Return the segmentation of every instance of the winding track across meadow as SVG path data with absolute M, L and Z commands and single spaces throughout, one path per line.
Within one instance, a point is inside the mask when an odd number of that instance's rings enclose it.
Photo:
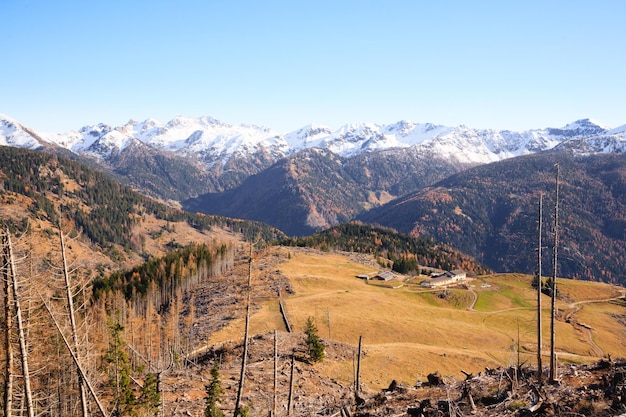
M 620 296 L 603 299 L 585 300 L 568 304 L 568 307 L 572 309 L 564 317 L 565 321 L 580 329 L 585 334 L 587 341 L 591 347 L 594 354 L 598 357 L 604 357 L 604 351 L 593 341 L 592 328 L 577 322 L 571 322 L 571 317 L 581 309 L 580 305 L 586 304 L 599 303 L 614 301 L 624 298 L 626 295 L 626 290 L 620 290 Z M 473 295 L 473 300 L 467 308 L 468 311 L 478 312 L 474 308 L 478 298 L 478 294 L 470 287 L 468 287 L 468 291 Z M 529 307 L 516 307 L 514 308 L 510 308 L 489 312 L 490 315 L 514 310 L 527 309 Z

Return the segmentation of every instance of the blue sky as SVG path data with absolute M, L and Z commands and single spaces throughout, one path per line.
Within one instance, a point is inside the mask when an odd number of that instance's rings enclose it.
M 592 118 L 614 128 L 626 123 L 626 1 L 457 1 L 435 0 L 393 1 L 175 1 L 62 1 L 0 0 L 0 112 L 42 132 L 62 132 L 101 122 L 113 125 L 152 117 L 165 123 L 177 115 L 210 116 L 231 124 L 252 123 L 288 133 L 312 122 L 337 128 L 349 122 L 393 123 L 400 120 L 516 130 L 562 126 L 579 118 Z

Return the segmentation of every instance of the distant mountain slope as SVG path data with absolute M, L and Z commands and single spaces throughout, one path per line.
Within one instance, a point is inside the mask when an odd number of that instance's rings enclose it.
M 46 149 L 58 153 L 64 151 L 88 159 L 90 163 L 124 179 L 127 184 L 163 199 L 181 200 L 210 192 L 220 192 L 238 187 L 248 177 L 270 167 L 279 160 L 305 150 L 315 148 L 328 150 L 349 161 L 383 153 L 391 165 L 411 157 L 421 159 L 432 157 L 454 168 L 473 166 L 549 149 L 568 141 L 593 140 L 612 141 L 611 147 L 583 145 L 595 152 L 626 151 L 626 131 L 621 128 L 610 129 L 590 119 L 580 120 L 558 129 L 549 128 L 515 132 L 506 130 L 476 129 L 465 126 L 449 127 L 427 123 L 416 123 L 405 121 L 384 125 L 369 123 L 351 123 L 335 129 L 317 125 L 309 125 L 290 133 L 279 133 L 269 128 L 247 125 L 230 125 L 209 117 L 196 118 L 180 116 L 165 124 L 151 119 L 142 122 L 130 121 L 125 125 L 117 127 L 99 124 L 60 134 L 39 133 L 6 116 L 0 115 L 0 144 L 19 147 Z M 416 188 L 405 188 L 406 193 Z M 403 185 L 407 186 L 414 180 L 410 180 Z
M 339 223 L 347 222 L 359 213 L 388 201 L 397 196 L 430 184 L 460 170 L 462 166 L 450 164 L 433 156 L 417 154 L 410 150 L 404 151 L 391 150 L 357 156 L 350 159 L 343 158 L 327 150 L 313 148 L 305 150 L 281 160 L 269 168 L 248 178 L 237 188 L 220 193 L 209 193 L 194 199 L 183 201 L 183 209 L 260 221 L 275 226 L 290 235 L 306 235 Z
M 218 187 L 214 177 L 198 162 L 147 146 L 139 142 L 134 142 L 119 152 L 112 153 L 106 162 L 101 161 L 95 165 L 115 176 L 115 178 L 155 198 L 167 199 L 176 201 L 201 194 Z
M 516 271 L 532 273 L 535 269 L 539 193 L 544 193 L 544 244 L 551 245 L 551 226 L 554 200 L 555 164 L 559 163 L 561 168 L 560 207 L 560 221 L 561 225 L 558 273 L 562 276 L 626 283 L 623 272 L 626 266 L 626 154 L 610 154 L 578 156 L 568 152 L 553 151 L 511 159 L 470 169 L 369 212 L 359 217 L 362 221 L 379 224 L 418 236 L 430 236 L 475 257 L 479 261 L 496 271 Z M 545 250 L 544 275 L 551 275 L 550 250 Z
M 358 185 L 342 168 L 344 159 L 330 152 L 321 150 L 308 150 L 282 160 L 260 173 L 249 177 L 238 188 L 220 193 L 205 194 L 199 198 L 183 201 L 184 210 L 216 214 L 229 213 L 233 217 L 259 220 L 275 226 L 288 234 L 297 235 L 305 235 L 335 223 L 348 221 L 357 210 L 357 206 L 366 200 L 367 196 L 364 190 L 359 189 Z

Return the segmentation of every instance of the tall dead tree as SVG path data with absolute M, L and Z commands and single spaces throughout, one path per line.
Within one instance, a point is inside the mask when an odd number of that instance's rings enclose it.
M 273 369 L 274 373 L 273 378 L 273 400 L 272 417 L 276 417 L 277 409 L 277 375 L 278 353 L 278 346 L 277 331 L 275 328 L 274 333 L 274 358 Z
M 77 329 L 71 282 L 69 274 L 64 236 L 60 226 L 59 225 L 59 229 L 63 270 L 63 274 L 66 292 L 72 338 L 74 353 L 78 362 L 81 362 L 81 356 L 79 339 Z M 80 372 L 78 372 L 78 384 L 80 395 L 82 411 L 83 417 L 88 416 L 88 406 L 85 382 Z
M 541 306 L 542 284 L 542 229 L 543 195 L 540 193 L 539 204 L 538 235 L 537 264 L 537 339 L 537 369 L 538 367 L 537 376 L 538 380 L 541 384 L 543 371 L 542 368 L 542 325 Z
M 12 402 L 13 392 L 14 372 L 13 349 L 11 341 L 11 335 L 13 327 L 11 306 L 12 302 L 11 277 L 9 265 L 9 252 L 8 229 L 6 234 L 2 234 L 2 273 L 4 285 L 5 326 L 5 354 L 6 368 L 4 392 L 4 415 L 7 417 L 12 417 Z
M 295 379 L 294 380 L 295 358 L 295 348 L 292 352 L 291 359 L 290 377 L 289 388 L 288 401 L 287 410 L 288 416 L 292 416 L 292 405 L 294 385 Z
M 556 369 L 555 338 L 555 325 L 556 299 L 557 289 L 556 284 L 557 272 L 558 250 L 558 229 L 559 223 L 558 219 L 559 211 L 559 164 L 556 164 L 556 175 L 555 198 L 554 230 L 553 262 L 552 290 L 551 307 L 551 331 L 550 372 L 549 379 L 552 384 L 557 380 Z
M 50 308 L 46 302 L 41 294 L 40 295 L 41 301 L 44 306 L 63 341 L 71 356 L 77 369 L 86 385 L 103 417 L 108 417 L 108 414 L 105 410 L 97 395 L 95 390 L 87 378 L 86 374 L 77 358 L 74 354 L 73 350 L 67 338 L 64 334 L 60 326 Z
M 10 282 L 13 298 L 13 304 L 14 306 L 21 360 L 24 389 L 24 394 L 26 402 L 26 409 L 28 417 L 34 417 L 34 410 L 28 361 L 28 351 L 26 341 L 25 331 L 20 304 L 20 291 L 18 283 L 12 245 L 9 231 L 7 227 L 6 232 L 6 256 L 8 267 L 8 279 Z
M 359 336 L 358 353 L 358 357 L 356 373 L 355 380 L 355 399 L 357 399 L 358 401 L 360 390 L 360 370 L 361 366 L 362 346 L 362 336 Z
M 241 400 L 246 370 L 247 362 L 248 339 L 250 314 L 251 294 L 251 283 L 252 261 L 252 249 L 253 245 L 250 241 L 249 265 L 247 291 L 247 299 L 246 314 L 244 334 L 243 348 L 242 363 L 236 400 L 234 413 L 234 417 L 238 417 L 241 413 Z

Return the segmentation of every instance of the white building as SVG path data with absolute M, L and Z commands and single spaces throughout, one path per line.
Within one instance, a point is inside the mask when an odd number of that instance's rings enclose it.
M 423 281 L 419 284 L 423 287 L 430 288 L 443 287 L 451 285 L 455 285 L 466 280 L 467 279 L 467 275 L 465 271 L 458 269 L 457 270 L 442 272 L 444 273 L 431 274 L 431 279 Z

